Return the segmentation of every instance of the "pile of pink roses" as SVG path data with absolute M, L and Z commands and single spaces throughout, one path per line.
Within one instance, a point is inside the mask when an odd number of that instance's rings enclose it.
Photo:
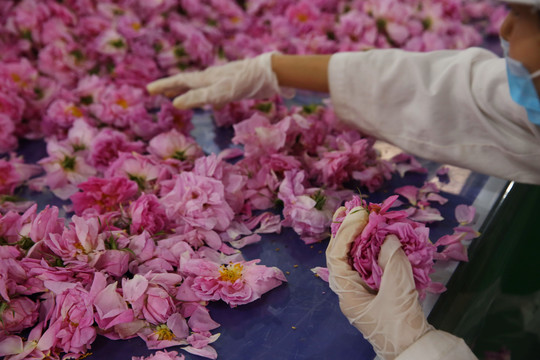
M 438 293 L 444 291 L 445 287 L 440 283 L 432 282 L 429 276 L 433 271 L 434 260 L 447 260 L 468 261 L 465 243 L 481 235 L 470 225 L 474 222 L 475 214 L 475 207 L 460 204 L 455 209 L 455 217 L 458 222 L 458 226 L 454 228 L 453 234 L 445 235 L 440 238 L 433 244 L 430 239 L 430 230 L 425 224 L 444 220 L 437 208 L 431 206 L 433 201 L 439 204 L 445 204 L 448 200 L 440 195 L 437 187 L 431 182 L 427 182 L 420 188 L 409 185 L 395 189 L 396 195 L 389 196 L 383 203 L 369 203 L 356 195 L 335 213 L 331 228 L 332 236 L 336 235 L 345 217 L 363 207 L 368 213 L 368 221 L 365 227 L 353 242 L 350 253 L 350 263 L 369 287 L 377 291 L 380 287 L 383 271 L 378 262 L 381 247 L 388 235 L 395 235 L 400 241 L 403 249 L 411 263 L 414 280 L 420 299 L 424 298 L 427 292 Z M 327 282 L 328 273 L 326 268 L 317 267 L 311 270 Z M 409 204 L 404 203 L 399 200 L 399 194 L 408 200 Z M 400 210 L 390 210 L 399 206 Z M 438 251 L 437 247 L 443 248 Z M 408 204 L 406 208 L 401 207 Z
M 379 290 L 383 272 L 378 263 L 378 259 L 381 247 L 388 235 L 395 235 L 400 241 L 403 249 L 411 263 L 415 284 L 421 298 L 425 296 L 425 290 L 435 291 L 443 288 L 442 284 L 432 283 L 429 275 L 433 270 L 433 256 L 437 248 L 429 241 L 429 230 L 424 223 L 411 220 L 406 211 L 390 210 L 398 198 L 397 194 L 385 200 L 382 204 L 368 203 L 357 196 L 346 202 L 342 212 L 337 214 L 332 225 L 332 234 L 335 235 L 347 214 L 355 211 L 360 207 L 368 211 L 368 221 L 365 227 L 354 241 L 350 253 L 352 267 L 359 272 L 361 277 L 369 287 L 375 290 Z
M 279 233 L 282 226 L 291 227 L 307 244 L 327 238 L 334 210 L 353 194 L 343 186 L 353 180 L 373 192 L 395 173 L 420 170 L 414 160 L 402 154 L 391 161 L 382 161 L 373 147 L 374 140 L 340 126 L 330 106 L 286 107 L 278 97 L 264 101 L 244 100 L 214 111 L 214 121 L 220 126 L 234 125 L 233 147 L 216 154 L 206 154 L 190 134 L 192 112 L 176 110 L 165 96 L 149 96 L 143 88 L 150 81 L 176 72 L 196 69 L 273 50 L 303 54 L 392 47 L 423 51 L 444 48 L 460 48 L 480 43 L 480 33 L 493 32 L 504 15 L 504 9 L 486 0 L 472 3 L 459 0 L 419 1 L 256 0 L 246 1 L 221 0 L 103 1 L 87 0 L 1 1 L 0 7 L 0 153 L 7 155 L 0 162 L 0 354 L 8 359 L 78 357 L 89 349 L 98 334 L 115 340 L 141 336 L 152 350 L 177 345 L 192 353 L 211 358 L 218 356 L 210 345 L 220 334 L 212 333 L 219 325 L 210 318 L 205 303 L 220 300 L 234 307 L 254 301 L 286 280 L 280 270 L 244 260 L 238 249 L 260 240 L 263 233 Z M 72 202 L 66 208 L 76 215 L 63 220 L 55 206 L 38 212 L 36 206 L 18 199 L 18 190 L 25 184 L 35 191 L 52 191 L 57 197 Z M 21 139 L 46 139 L 48 154 L 35 165 L 27 164 L 13 152 Z M 461 242 L 475 236 L 465 225 L 440 241 L 451 251 L 441 253 L 441 259 L 466 256 Z M 424 221 L 441 220 L 434 214 L 413 206 Z M 175 352 L 154 355 L 177 357 Z M 25 339 L 18 333 L 31 330 Z
M 272 50 L 293 54 L 324 53 L 394 47 L 417 51 L 467 47 L 479 44 L 483 34 L 496 32 L 505 14 L 504 7 L 492 1 L 437 0 L 433 1 L 411 0 L 324 0 L 280 1 L 258 0 L 239 1 L 227 0 L 175 0 L 153 1 L 131 0 L 112 1 L 76 0 L 57 1 L 7 0 L 0 5 L 0 48 L 2 52 L 0 59 L 0 152 L 16 148 L 17 137 L 34 138 L 44 135 L 63 138 L 76 119 L 83 119 L 94 127 L 111 127 L 144 139 L 182 125 L 181 117 L 190 115 L 162 106 L 162 99 L 150 98 L 142 90 L 145 84 L 159 77 L 181 71 L 201 68 L 231 60 L 248 57 Z M 159 113 L 150 113 L 146 110 L 160 108 Z
M 111 213 L 80 217 L 73 216 L 69 225 L 65 226 L 56 207 L 48 207 L 38 213 L 35 205 L 21 215 L 11 211 L 0 218 L 0 297 L 0 315 L 0 355 L 7 355 L 6 359 L 58 358 L 62 352 L 69 356 L 78 357 L 90 348 L 97 335 L 102 335 L 112 339 L 125 339 L 138 336 L 145 340 L 150 350 L 179 345 L 189 352 L 211 358 L 218 357 L 211 345 L 220 335 L 210 333 L 220 325 L 213 321 L 204 305 L 209 301 L 222 300 L 233 306 L 255 301 L 264 293 L 286 281 L 280 269 L 258 265 L 256 261 L 245 262 L 238 251 L 228 251 L 219 236 L 210 230 L 194 228 L 190 232 L 180 232 L 159 236 L 160 228 L 155 226 L 149 231 L 136 226 L 122 228 L 110 223 L 119 221 Z M 216 236 L 225 253 L 203 245 L 206 237 Z M 30 327 L 34 327 L 27 340 L 15 334 Z M 163 212 L 154 214 L 162 224 L 171 222 Z M 265 221 L 262 215 L 251 223 L 255 227 Z M 139 204 L 150 200 L 142 195 Z M 124 224 L 134 224 L 133 216 Z

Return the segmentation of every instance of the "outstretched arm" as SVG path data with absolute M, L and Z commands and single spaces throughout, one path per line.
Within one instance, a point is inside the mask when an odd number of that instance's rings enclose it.
M 272 57 L 272 69 L 278 80 L 279 85 L 285 87 L 308 90 L 320 92 L 329 92 L 328 77 L 328 65 L 331 55 L 290 55 L 274 54 Z
M 279 93 L 285 96 L 292 96 L 292 88 L 323 92 L 328 92 L 328 66 L 330 55 L 309 55 L 305 56 L 285 55 L 278 53 L 265 53 L 254 58 L 236 61 L 219 66 L 210 67 L 202 71 L 186 72 L 157 80 L 147 85 L 147 90 L 152 94 L 163 94 L 174 98 L 173 105 L 178 108 L 184 109 L 196 107 L 208 104 L 220 107 L 229 102 L 236 101 L 246 98 L 262 99 L 267 98 Z

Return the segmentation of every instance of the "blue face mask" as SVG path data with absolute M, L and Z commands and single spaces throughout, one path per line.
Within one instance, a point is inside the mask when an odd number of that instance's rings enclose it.
M 506 61 L 506 66 L 510 91 L 511 96 L 514 101 L 525 108 L 527 112 L 529 121 L 537 125 L 540 125 L 540 100 L 539 98 L 532 80 L 536 77 L 540 76 L 540 70 L 530 74 L 521 62 L 511 58 L 509 55 L 509 43 L 505 40 L 501 38 L 501 43 Z

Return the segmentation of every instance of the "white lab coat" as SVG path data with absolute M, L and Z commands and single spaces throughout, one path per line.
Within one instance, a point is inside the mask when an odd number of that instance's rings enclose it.
M 400 50 L 378 50 L 350 53 L 338 53 L 331 57 L 328 73 L 331 99 L 337 116 L 343 121 L 377 138 L 397 146 L 407 152 L 432 160 L 471 169 L 478 172 L 518 182 L 540 184 L 540 128 L 528 121 L 526 110 L 511 99 L 506 75 L 505 60 L 484 49 L 472 48 L 464 51 L 448 50 L 425 53 L 413 53 Z M 439 359 L 477 359 L 463 340 L 443 331 L 431 330 L 398 356 L 399 360 Z
M 395 49 L 348 53 L 339 53 L 332 56 L 329 65 L 329 82 L 331 99 L 336 113 L 340 119 L 375 137 L 395 145 L 407 152 L 432 160 L 462 167 L 493 176 L 525 183 L 540 184 L 540 128 L 528 121 L 525 109 L 514 102 L 510 97 L 504 60 L 484 49 L 473 48 L 465 50 L 447 50 L 424 53 L 413 53 Z

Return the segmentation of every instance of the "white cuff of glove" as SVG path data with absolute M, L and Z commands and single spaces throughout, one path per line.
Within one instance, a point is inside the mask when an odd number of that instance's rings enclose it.
M 477 360 L 477 358 L 462 339 L 443 331 L 437 330 L 431 330 L 424 335 L 399 355 L 395 360 L 420 360 L 424 359 L 428 360 L 453 360 L 457 359 L 464 360 Z

